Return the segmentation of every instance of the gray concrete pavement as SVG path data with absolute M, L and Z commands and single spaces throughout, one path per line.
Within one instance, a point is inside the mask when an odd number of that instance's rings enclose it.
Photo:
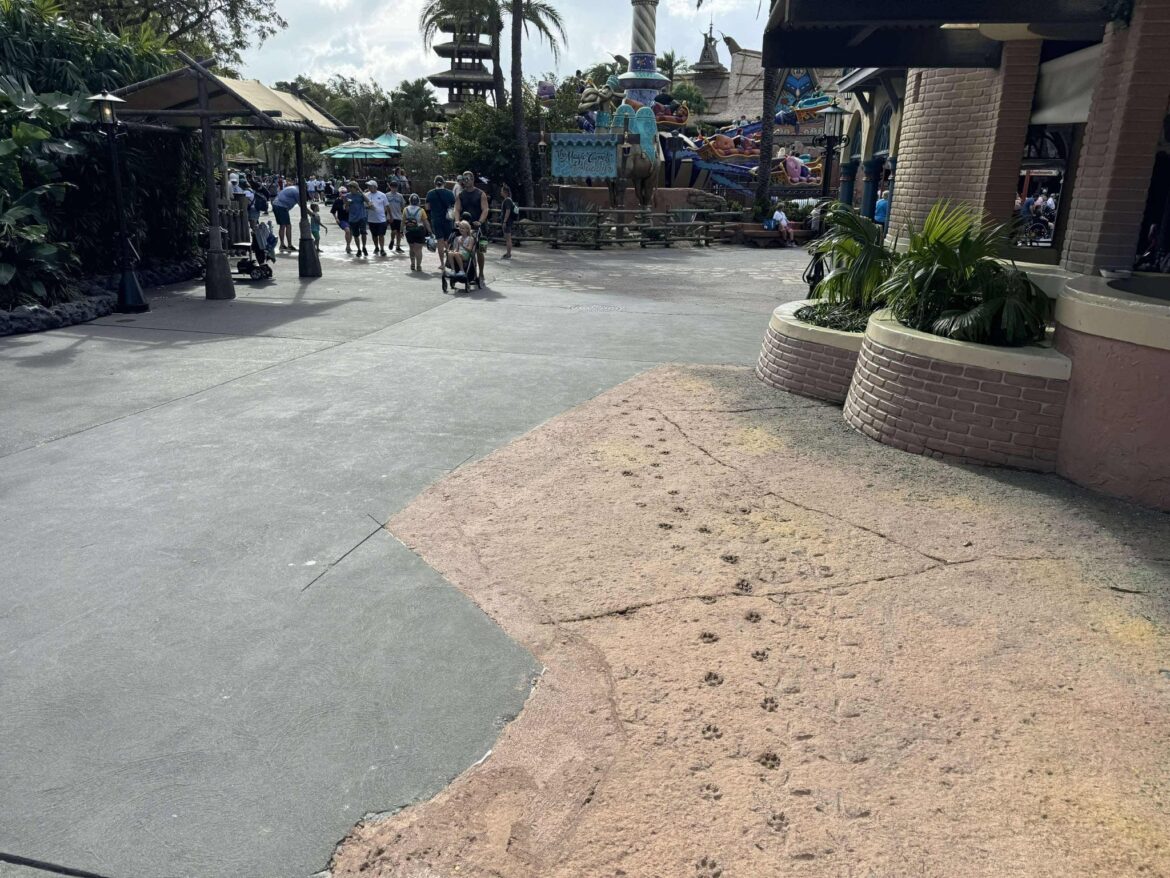
M 489 262 L 489 290 L 459 299 L 441 294 L 437 275 L 409 277 L 406 257 L 351 262 L 334 240 L 323 255 L 325 278 L 301 283 L 294 258 L 280 258 L 274 283 L 241 286 L 235 302 L 207 302 L 196 284 L 151 294 L 153 311 L 40 335 L 0 339 L 0 526 L 5 536 L 4 586 L 0 594 L 0 851 L 118 878 L 305 876 L 324 867 L 334 844 L 363 813 L 394 809 L 433 794 L 488 750 L 502 725 L 521 708 L 538 666 L 469 601 L 378 526 L 434 479 L 659 361 L 752 363 L 772 307 L 801 294 L 799 252 L 726 249 L 604 253 L 519 250 L 512 263 Z

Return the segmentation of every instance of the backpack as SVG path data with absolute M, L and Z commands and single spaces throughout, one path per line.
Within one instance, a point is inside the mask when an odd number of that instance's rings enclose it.
M 419 221 L 421 214 L 422 206 L 408 206 L 404 213 L 404 221 L 406 229 L 413 229 L 419 227 Z
M 260 189 L 255 191 L 253 205 L 255 209 L 262 213 L 267 211 L 269 207 L 268 201 L 264 194 L 264 190 Z

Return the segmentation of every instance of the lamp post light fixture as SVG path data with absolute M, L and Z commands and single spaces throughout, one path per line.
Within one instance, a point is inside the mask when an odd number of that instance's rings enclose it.
M 142 313 L 150 310 L 133 266 L 132 248 L 127 227 L 122 188 L 119 155 L 117 143 L 119 124 L 117 118 L 116 103 L 124 103 L 123 99 L 104 91 L 87 98 L 97 109 L 99 127 L 106 134 L 109 150 L 110 169 L 113 183 L 114 206 L 118 221 L 119 268 L 121 273 L 117 296 L 117 311 L 121 313 Z
M 844 134 L 845 119 L 848 114 L 834 101 L 831 105 L 821 110 L 816 114 L 824 121 L 824 133 L 821 137 L 817 138 L 818 142 L 823 141 L 825 151 L 824 156 L 824 165 L 822 171 L 822 198 L 828 197 L 834 156 L 837 148 L 846 144 L 849 139 Z

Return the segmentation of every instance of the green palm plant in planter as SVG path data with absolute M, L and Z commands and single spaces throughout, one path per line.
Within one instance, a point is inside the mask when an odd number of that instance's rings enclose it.
M 816 302 L 795 312 L 796 318 L 815 325 L 846 331 L 863 332 L 870 315 L 885 304 L 880 289 L 890 276 L 898 257 L 894 251 L 886 247 L 881 226 L 855 212 L 850 205 L 834 202 L 825 215 L 826 232 L 809 246 L 809 252 L 824 259 L 830 268 L 809 296 Z
M 909 228 L 907 250 L 898 260 L 889 278 L 877 290 L 897 320 L 910 328 L 962 341 L 1003 346 L 1020 346 L 1043 340 L 1052 308 L 1049 298 L 1023 271 L 998 261 L 1006 240 L 1006 227 L 989 223 L 977 208 L 941 201 L 933 206 L 920 230 Z

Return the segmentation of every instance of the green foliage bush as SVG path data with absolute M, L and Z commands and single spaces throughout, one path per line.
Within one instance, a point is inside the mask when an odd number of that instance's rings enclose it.
M 44 174 L 65 185 L 39 204 L 47 241 L 68 242 L 71 256 L 61 269 L 72 274 L 102 274 L 114 270 L 117 252 L 112 211 L 112 179 L 105 136 L 94 131 L 83 116 L 89 110 L 83 98 L 104 89 L 109 91 L 165 72 L 176 63 L 148 28 L 118 35 L 90 22 L 63 19 L 53 4 L 39 0 L 0 0 L 0 68 L 30 94 L 69 92 L 44 99 L 51 105 L 69 105 L 70 120 L 52 122 L 50 144 L 61 140 L 67 129 L 72 148 L 42 156 Z M 199 230 L 206 225 L 198 146 L 191 134 L 146 133 L 132 130 L 119 137 L 127 217 L 134 245 L 145 261 L 187 256 L 196 250 Z M 49 296 L 64 294 L 59 286 L 45 291 Z
M 879 289 L 888 278 L 897 260 L 896 254 L 885 246 L 881 226 L 855 212 L 851 206 L 835 201 L 825 215 L 826 232 L 809 246 L 809 253 L 821 255 L 826 260 L 827 273 L 813 291 L 813 298 L 849 308 L 866 317 L 884 304 Z
M 80 99 L 58 94 L 33 95 L 8 76 L 0 80 L 0 310 L 31 304 L 51 305 L 67 299 L 67 276 L 77 262 L 70 246 L 54 236 L 48 219 L 55 208 L 61 204 L 70 185 L 62 180 L 58 162 L 80 151 L 80 146 L 60 136 L 81 115 Z
M 934 204 L 921 229 L 909 228 L 909 246 L 876 294 L 885 298 L 895 317 L 909 327 L 958 340 L 994 345 L 1019 346 L 1043 340 L 1052 305 L 1046 294 L 1021 271 L 998 260 L 1006 245 L 1005 227 L 989 224 L 978 209 L 967 205 L 952 205 L 945 201 Z

